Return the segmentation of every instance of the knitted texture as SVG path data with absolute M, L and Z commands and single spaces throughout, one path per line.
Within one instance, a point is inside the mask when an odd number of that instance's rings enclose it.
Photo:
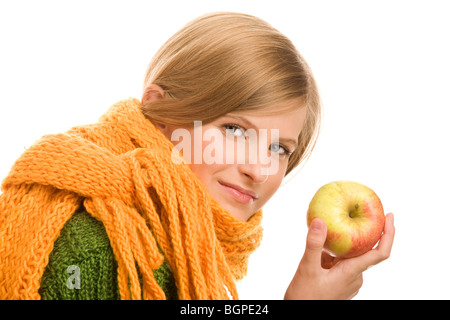
M 47 300 L 116 300 L 120 298 L 117 280 L 117 264 L 104 225 L 93 217 L 81 207 L 69 220 L 64 226 L 49 257 L 49 262 L 41 279 L 41 284 L 39 291 L 41 298 Z M 166 261 L 154 272 L 154 277 L 169 299 L 177 299 L 177 294 L 172 272 Z M 77 287 L 70 287 L 67 282 L 74 284 L 70 274 L 75 275 L 73 267 L 79 272 L 75 281 L 79 281 Z
M 117 279 L 121 299 L 166 299 L 165 293 L 154 278 L 153 270 L 158 269 L 166 257 L 174 276 L 179 299 L 229 299 L 227 289 L 234 299 L 238 298 L 235 281 L 246 275 L 249 255 L 259 246 L 262 236 L 262 210 L 258 211 L 246 222 L 241 222 L 220 206 L 207 192 L 201 182 L 183 161 L 173 161 L 173 145 L 142 113 L 140 100 L 131 98 L 117 102 L 95 124 L 75 127 L 65 133 L 44 136 L 29 148 L 14 164 L 9 174 L 3 182 L 0 198 L 0 299 L 39 299 L 40 281 L 56 240 L 65 224 L 81 205 L 95 218 L 104 224 L 117 264 Z M 138 268 L 142 275 L 142 286 L 139 281 Z
M 38 289 L 42 299 L 99 299 L 103 300 L 110 299 L 118 299 L 117 268 L 117 264 L 113 255 L 112 249 L 109 245 L 108 237 L 101 222 L 91 217 L 85 212 L 80 211 L 74 214 L 65 225 L 56 241 L 41 281 L 41 287 Z M 78 269 L 79 275 L 78 280 L 80 285 L 76 288 L 70 288 L 67 284 L 70 274 L 75 271 L 66 272 L 72 266 Z

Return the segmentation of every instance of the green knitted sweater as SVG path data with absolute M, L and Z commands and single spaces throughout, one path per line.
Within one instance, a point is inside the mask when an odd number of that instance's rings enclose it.
M 85 209 L 81 207 L 65 225 L 55 243 L 54 248 L 49 257 L 49 262 L 41 279 L 41 285 L 39 291 L 42 299 L 73 300 L 109 300 L 120 299 L 117 277 L 117 263 L 103 223 L 92 217 Z M 166 295 L 167 299 L 177 299 L 177 294 L 174 277 L 166 260 L 154 273 L 155 279 Z

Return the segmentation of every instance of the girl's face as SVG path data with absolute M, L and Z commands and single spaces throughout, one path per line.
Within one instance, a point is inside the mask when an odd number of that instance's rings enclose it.
M 230 113 L 205 125 L 197 125 L 192 128 L 184 128 L 162 125 L 158 125 L 159 129 L 173 142 L 176 148 L 182 152 L 185 160 L 204 185 L 206 189 L 218 202 L 225 209 L 238 219 L 246 221 L 268 201 L 280 186 L 286 172 L 289 156 L 297 146 L 297 139 L 302 129 L 307 109 L 303 107 L 289 112 L 281 112 L 275 115 L 252 115 L 248 113 Z M 275 107 L 282 109 L 294 103 L 298 105 L 299 100 L 293 100 Z

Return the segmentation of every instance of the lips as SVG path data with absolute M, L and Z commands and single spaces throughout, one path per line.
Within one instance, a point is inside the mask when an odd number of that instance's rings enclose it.
M 244 203 L 248 204 L 251 203 L 258 198 L 257 194 L 252 191 L 230 183 L 219 181 L 219 184 L 234 198 L 238 201 Z

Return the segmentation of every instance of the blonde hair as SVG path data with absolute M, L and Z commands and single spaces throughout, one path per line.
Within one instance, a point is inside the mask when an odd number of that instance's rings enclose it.
M 302 161 L 308 157 L 314 147 L 320 127 L 321 105 L 317 87 L 310 68 L 289 39 L 266 22 L 251 15 L 227 12 L 220 12 L 205 15 L 191 21 L 169 39 L 157 52 L 149 64 L 144 83 L 144 89 L 151 84 L 159 85 L 165 92 L 165 99 L 144 103 L 142 109 L 147 118 L 154 122 L 178 126 L 191 127 L 196 119 L 206 124 L 230 112 L 253 111 L 260 113 L 278 113 L 283 110 L 272 110 L 275 104 L 301 97 L 303 102 L 298 108 L 306 106 L 308 110 L 303 129 L 299 137 L 299 145 L 289 159 L 286 175 Z

